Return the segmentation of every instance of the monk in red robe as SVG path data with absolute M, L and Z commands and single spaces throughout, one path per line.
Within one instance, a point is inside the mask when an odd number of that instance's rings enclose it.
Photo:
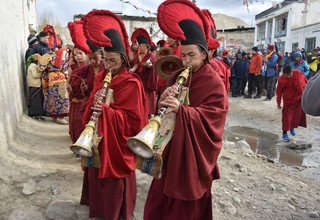
M 143 84 L 146 95 L 147 100 L 148 114 L 149 115 L 155 114 L 156 108 L 156 94 L 158 87 L 158 77 L 155 72 L 154 68 L 155 60 L 156 62 L 155 54 L 150 51 L 151 39 L 147 31 L 142 28 L 138 28 L 133 32 L 131 37 L 131 41 L 139 44 L 139 50 L 138 58 L 139 62 L 137 68 L 135 72 L 140 78 Z
M 81 204 L 89 205 L 89 217 L 92 218 L 96 217 L 106 219 L 116 220 L 121 219 L 128 220 L 132 218 L 135 206 L 136 192 L 135 162 L 136 158 L 134 154 L 128 147 L 126 142 L 128 137 L 136 135 L 147 123 L 147 119 L 145 95 L 141 81 L 136 75 L 127 71 L 128 65 L 127 55 L 129 50 L 129 45 L 124 24 L 116 14 L 106 10 L 94 10 L 83 17 L 85 34 L 88 39 L 99 46 L 104 47 L 104 60 L 106 68 L 106 72 L 100 72 L 95 79 L 93 89 L 87 103 L 87 107 L 83 117 L 83 123 L 85 124 L 90 120 L 93 110 L 99 114 L 97 131 L 99 135 L 103 137 L 98 146 L 99 157 L 93 160 L 99 160 L 101 166 L 88 167 L 87 170 L 89 185 L 87 194 L 82 194 Z M 102 92 L 103 82 L 106 75 L 111 69 L 113 77 L 108 88 L 113 90 L 113 101 L 109 105 L 101 101 L 106 95 Z M 102 25 L 96 25 L 98 23 Z
M 281 99 L 283 99 L 282 121 L 283 139 L 285 142 L 289 142 L 291 140 L 286 132 L 290 130 L 291 135 L 294 136 L 296 135 L 295 129 L 299 126 L 303 127 L 307 127 L 306 119 L 306 115 L 303 110 L 301 104 L 301 100 L 303 91 L 307 83 L 306 77 L 298 70 L 292 70 L 291 66 L 284 66 L 283 69 L 283 75 L 279 77 L 276 93 L 277 97 L 277 105 L 280 110 L 281 108 Z
M 208 28 L 209 32 L 208 34 L 210 37 L 208 40 L 208 47 L 209 51 L 210 63 L 211 67 L 216 71 L 217 71 L 223 82 L 225 86 L 226 92 L 228 94 L 230 86 L 229 82 L 230 72 L 217 58 L 216 60 L 217 52 L 217 51 L 220 46 L 219 42 L 216 40 L 217 34 L 215 22 L 209 10 L 203 8 L 202 12 L 207 20 L 208 23 L 210 28 Z
M 160 98 L 159 103 L 160 107 L 167 106 L 172 112 L 176 113 L 176 119 L 175 132 L 171 140 L 165 149 L 162 156 L 163 160 L 162 175 L 160 179 L 154 179 L 151 185 L 144 209 L 144 220 L 179 219 L 204 219 L 208 220 L 212 219 L 212 204 L 211 185 L 213 180 L 220 177 L 217 161 L 222 145 L 222 139 L 227 111 L 227 97 L 223 83 L 217 72 L 213 70 L 208 61 L 208 48 L 205 33 L 205 19 L 200 15 L 200 11 L 193 2 L 183 1 L 166 0 L 158 7 L 158 22 L 162 31 L 169 36 L 181 40 L 182 48 L 182 61 L 185 66 L 191 65 L 193 70 L 185 86 L 189 87 L 189 95 L 190 105 L 183 105 L 177 99 L 176 85 L 172 85 L 179 73 L 175 74 L 168 82 L 168 87 Z M 179 36 L 170 36 L 179 32 Z M 187 18 L 183 11 L 188 11 Z
M 69 134 L 73 143 L 75 143 L 80 135 L 84 128 L 82 124 L 82 112 L 80 111 L 84 97 L 82 93 L 80 88 L 83 83 L 84 85 L 84 81 L 79 75 L 81 69 L 85 67 L 87 64 L 85 60 L 86 56 L 85 52 L 76 47 L 75 46 L 72 53 L 74 64 L 70 66 L 69 71 L 69 79 L 68 77 L 69 84 L 68 89 L 70 102 L 69 117 Z

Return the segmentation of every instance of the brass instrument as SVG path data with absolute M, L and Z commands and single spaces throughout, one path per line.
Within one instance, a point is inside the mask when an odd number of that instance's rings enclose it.
M 161 119 L 165 114 L 167 110 L 168 107 L 163 107 L 159 110 L 157 115 L 150 119 L 149 124 L 144 127 L 136 136 L 132 137 L 127 140 L 128 147 L 137 155 L 144 158 L 151 158 L 153 155 L 153 145 L 156 135 L 158 132 L 159 128 L 161 125 Z M 183 70 L 177 78 L 176 83 L 179 93 L 183 83 L 186 81 L 192 68 L 193 67 L 189 66 L 184 70 Z
M 96 128 L 98 116 L 98 111 L 93 111 L 93 112 L 89 122 L 86 124 L 85 128 L 77 140 L 74 144 L 70 146 L 71 151 L 72 151 L 76 154 L 85 157 L 91 157 L 92 155 L 92 149 L 94 132 Z M 103 81 L 103 90 L 105 95 L 107 95 L 108 89 L 109 86 L 112 79 L 112 70 L 110 70 L 105 77 Z M 105 98 L 101 101 L 105 102 Z
M 173 48 L 167 47 L 163 47 L 159 49 L 156 54 L 156 59 L 158 59 L 162 57 L 169 56 L 167 55 L 171 55 L 173 54 L 172 49 Z

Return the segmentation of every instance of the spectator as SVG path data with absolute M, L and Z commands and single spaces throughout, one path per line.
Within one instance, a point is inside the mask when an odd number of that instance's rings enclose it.
M 320 57 L 318 53 L 318 49 L 314 48 L 316 49 L 311 50 L 313 51 L 311 52 L 307 55 L 307 61 L 309 68 L 309 73 L 307 77 L 309 79 L 315 75 L 315 74 L 318 70 L 318 66 L 320 63 Z
M 249 65 L 248 86 L 248 95 L 247 95 L 243 98 L 252 98 L 253 87 L 255 87 L 257 88 L 257 92 L 256 96 L 253 97 L 256 98 L 261 98 L 261 76 L 262 60 L 262 56 L 259 52 L 259 50 L 257 46 L 256 46 L 252 48 L 252 56 L 251 61 Z
M 306 77 L 308 76 L 309 72 L 309 68 L 305 60 L 302 59 L 302 53 L 300 52 L 295 52 L 293 55 L 293 61 L 291 61 L 290 65 L 294 71 L 294 69 L 296 69 L 300 70 L 304 75 Z
M 26 49 L 25 57 L 25 61 L 26 63 L 28 58 L 31 54 L 32 56 L 31 52 L 32 48 L 37 44 L 38 44 L 38 38 L 37 40 L 36 36 L 32 35 L 30 35 L 27 40 L 28 40 L 28 44 L 29 46 L 27 50 Z
M 50 52 L 50 48 L 49 50 L 48 45 L 49 34 L 46 32 L 40 32 L 37 36 L 38 41 L 39 43 L 32 48 L 30 54 L 31 55 L 38 53 L 39 54 L 42 56 L 43 55 Z
M 273 90 L 275 82 L 275 77 L 277 73 L 277 67 L 278 55 L 275 53 L 274 48 L 275 48 L 274 45 L 269 45 L 267 49 L 268 51 L 265 58 L 266 67 L 265 76 L 266 84 L 267 96 L 265 100 L 271 100 L 274 95 L 274 90 Z

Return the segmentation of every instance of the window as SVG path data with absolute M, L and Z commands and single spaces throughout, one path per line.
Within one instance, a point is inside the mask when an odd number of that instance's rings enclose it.
M 292 51 L 295 51 L 297 47 L 298 48 L 299 47 L 299 43 L 295 42 L 297 43 L 292 43 Z
M 310 52 L 311 50 L 315 48 L 316 43 L 316 39 L 315 37 L 313 38 L 306 38 L 305 47 L 306 52 Z
M 285 42 L 283 41 L 279 41 L 281 42 L 277 42 L 276 44 L 279 52 L 284 53 L 285 51 L 284 52 L 285 48 Z
M 265 38 L 265 22 L 264 24 L 258 25 L 257 28 L 258 29 L 257 32 L 257 39 L 260 40 L 264 40 Z
M 275 26 L 275 37 L 282 37 L 286 36 L 287 28 L 287 15 L 284 16 L 276 18 L 275 23 L 276 21 Z

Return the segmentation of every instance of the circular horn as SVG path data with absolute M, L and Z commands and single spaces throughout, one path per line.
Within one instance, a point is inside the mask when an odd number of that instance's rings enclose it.
M 173 55 L 169 55 L 167 56 L 161 57 L 158 59 L 157 60 L 155 64 L 155 70 L 157 75 L 166 80 L 170 78 L 171 74 L 177 71 L 183 67 L 182 59 L 181 61 L 177 56 Z
M 163 47 L 159 49 L 156 54 L 156 59 L 158 59 L 165 56 L 171 55 L 173 54 L 172 49 L 173 48 L 167 47 Z

